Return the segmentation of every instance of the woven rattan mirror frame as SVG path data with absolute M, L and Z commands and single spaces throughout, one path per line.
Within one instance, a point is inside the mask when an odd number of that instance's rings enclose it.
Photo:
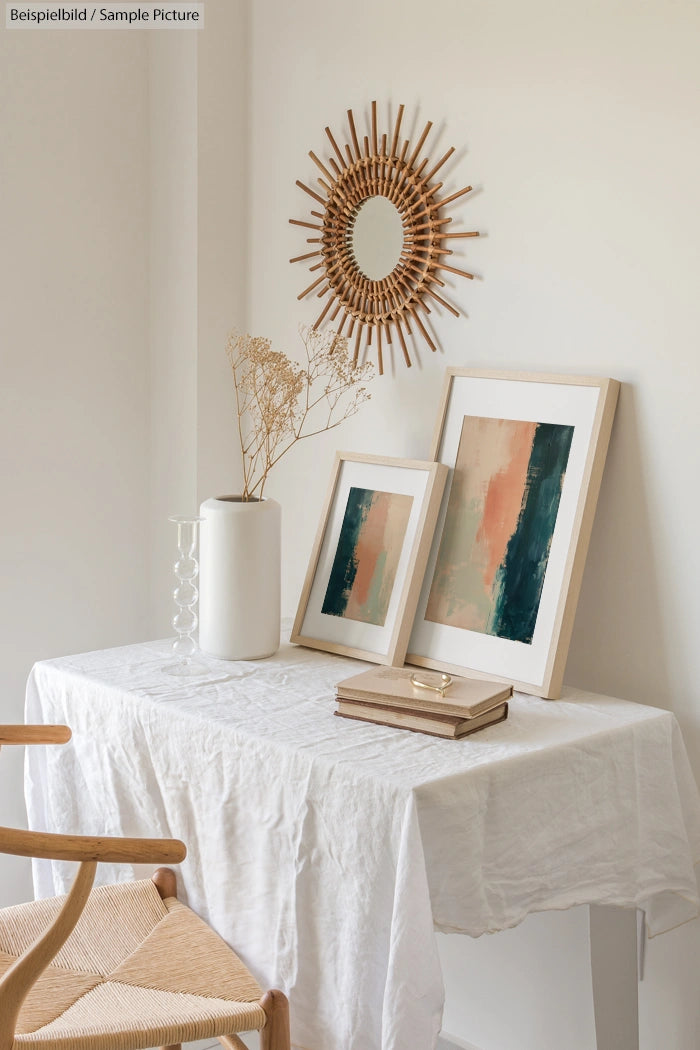
M 384 372 L 384 344 L 391 344 L 394 331 L 398 337 L 404 361 L 410 368 L 411 362 L 406 336 L 420 336 L 434 352 L 437 345 L 420 317 L 436 304 L 458 317 L 460 312 L 437 291 L 446 287 L 441 272 L 471 279 L 474 275 L 448 264 L 444 258 L 454 253 L 445 244 L 450 239 L 478 237 L 478 231 L 452 232 L 444 229 L 452 220 L 440 211 L 471 191 L 471 185 L 441 199 L 438 195 L 444 183 L 432 180 L 454 151 L 452 146 L 432 168 L 428 157 L 418 160 L 433 124 L 427 122 L 414 148 L 407 138 L 399 145 L 404 106 L 399 105 L 391 137 L 378 133 L 377 102 L 371 102 L 370 135 L 364 135 L 361 147 L 352 110 L 347 111 L 351 141 L 341 149 L 328 126 L 325 131 L 335 155 L 324 164 L 312 150 L 309 155 L 320 171 L 320 193 L 298 180 L 296 184 L 324 210 L 311 209 L 312 222 L 290 218 L 289 222 L 314 232 L 306 241 L 315 248 L 291 259 L 290 263 L 307 262 L 311 272 L 320 271 L 311 284 L 298 295 L 299 300 L 313 294 L 327 301 L 312 327 L 334 322 L 342 314 L 337 329 L 351 337 L 354 331 L 354 361 L 370 348 L 376 331 L 376 352 L 379 374 Z M 353 252 L 352 231 L 357 214 L 368 197 L 384 196 L 397 208 L 403 227 L 403 249 L 395 269 L 379 280 L 370 279 L 363 273 Z

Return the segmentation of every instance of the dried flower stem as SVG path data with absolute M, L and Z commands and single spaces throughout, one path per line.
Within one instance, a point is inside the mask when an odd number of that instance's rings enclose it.
M 349 355 L 347 339 L 333 332 L 321 332 L 305 327 L 300 330 L 306 353 L 306 366 L 291 361 L 285 354 L 272 350 L 270 339 L 234 333 L 230 338 L 227 349 L 234 380 L 238 429 L 244 480 L 242 500 L 261 499 L 270 469 L 299 441 L 333 429 L 352 416 L 370 395 L 364 384 L 373 376 L 372 364 L 353 365 Z

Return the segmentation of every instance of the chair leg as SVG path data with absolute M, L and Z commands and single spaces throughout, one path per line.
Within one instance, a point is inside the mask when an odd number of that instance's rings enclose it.
M 217 1039 L 226 1050 L 248 1050 L 246 1045 L 236 1034 L 225 1036 L 218 1036 Z
M 260 1050 L 290 1050 L 289 1007 L 287 997 L 280 990 L 272 990 L 265 993 L 260 1003 L 267 1016 L 267 1022 L 265 1026 L 260 1032 Z
M 182 1050 L 182 1044 L 171 1044 L 160 1048 L 160 1050 Z

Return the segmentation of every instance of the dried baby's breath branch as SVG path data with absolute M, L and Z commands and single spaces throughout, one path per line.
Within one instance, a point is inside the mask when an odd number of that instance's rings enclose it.
M 238 429 L 244 480 L 242 500 L 262 499 L 265 483 L 271 469 L 298 441 L 335 428 L 352 416 L 371 395 L 364 384 L 373 376 L 373 364 L 354 365 L 349 355 L 347 339 L 331 331 L 320 332 L 304 326 L 300 331 L 305 350 L 306 366 L 292 361 L 283 353 L 272 350 L 270 339 L 235 332 L 229 339 L 227 350 L 233 373 Z

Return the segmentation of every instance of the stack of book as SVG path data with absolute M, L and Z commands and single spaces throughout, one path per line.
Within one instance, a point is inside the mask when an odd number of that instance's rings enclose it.
M 508 712 L 508 700 L 512 694 L 512 687 L 499 682 L 454 676 L 408 667 L 398 668 L 382 667 L 371 669 L 342 681 L 336 687 L 337 715 L 449 738 L 459 738 L 506 719 Z

